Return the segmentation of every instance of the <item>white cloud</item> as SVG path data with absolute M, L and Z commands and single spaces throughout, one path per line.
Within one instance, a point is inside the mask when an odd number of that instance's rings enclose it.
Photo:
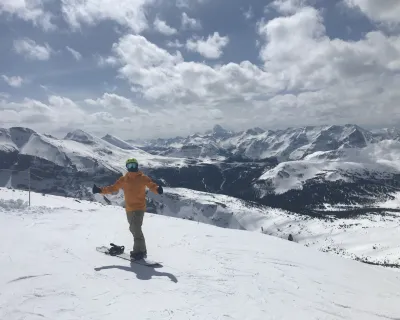
M 47 0 L 0 0 L 0 13 L 13 15 L 25 21 L 31 21 L 34 25 L 42 27 L 46 31 L 53 30 L 57 28 L 52 22 L 53 16 L 48 12 L 44 11 L 44 5 Z
M 66 46 L 66 49 L 70 52 L 74 59 L 78 61 L 82 59 L 82 55 L 77 51 L 73 49 L 68 46 Z
M 251 6 L 250 6 L 248 10 L 243 13 L 244 16 L 246 20 L 251 20 L 254 16 L 253 10 Z
M 107 19 L 117 21 L 124 32 L 114 44 L 108 56 L 95 55 L 99 65 L 116 68 L 119 78 L 125 80 L 130 85 L 136 100 L 110 93 L 102 94 L 98 97 L 78 101 L 54 94 L 45 101 L 26 99 L 19 102 L 11 101 L 9 96 L 0 95 L 0 117 L 6 123 L 35 126 L 46 132 L 59 128 L 74 127 L 105 133 L 114 130 L 117 135 L 136 136 L 145 134 L 153 136 L 181 134 L 196 131 L 203 131 L 218 122 L 231 128 L 242 129 L 252 126 L 265 126 L 271 128 L 329 123 L 343 124 L 352 122 L 362 125 L 386 126 L 400 123 L 399 101 L 400 95 L 400 35 L 389 36 L 379 31 L 368 32 L 358 40 L 346 41 L 337 38 L 331 39 L 327 34 L 321 12 L 302 1 L 274 1 L 274 7 L 285 16 L 258 23 L 260 66 L 245 60 L 241 63 L 225 62 L 209 64 L 185 60 L 179 50 L 183 47 L 197 52 L 210 59 L 220 58 L 230 39 L 221 36 L 217 32 L 207 38 L 192 38 L 183 44 L 177 39 L 165 42 L 169 51 L 161 48 L 144 37 L 134 33 L 147 27 L 146 19 L 142 20 L 144 28 L 138 27 L 138 21 L 126 20 L 128 8 L 116 8 L 117 13 L 110 13 L 105 9 L 109 2 L 105 0 L 99 1 L 97 10 L 88 0 L 74 1 L 68 3 L 75 3 L 80 9 L 70 15 L 72 25 L 94 24 Z M 48 45 L 39 45 L 29 39 L 16 40 L 14 47 L 17 52 L 32 59 L 47 60 L 53 51 Z M 365 9 L 377 21 L 393 21 L 378 11 L 374 13 Z M 190 22 L 183 23 L 187 29 L 194 27 Z M 133 34 L 125 34 L 127 25 Z M 182 15 L 182 20 L 189 21 L 190 17 Z M 147 103 L 144 109 L 138 101 Z M 71 109 L 75 115 L 66 114 Z M 110 83 L 111 89 L 116 83 Z
M 54 126 L 72 126 L 77 123 L 79 124 L 84 122 L 83 118 L 84 114 L 74 102 L 67 98 L 56 96 L 50 96 L 47 103 L 32 99 L 25 98 L 22 102 L 10 102 L 6 100 L 0 101 L 0 116 L 6 124 L 15 125 L 21 125 L 31 127 L 36 127 L 46 131 Z
M 172 54 L 150 42 L 146 38 L 136 35 L 127 35 L 121 38 L 119 42 L 113 45 L 113 55 L 120 65 L 119 74 L 131 84 L 134 91 L 140 90 L 145 98 L 157 102 L 170 103 L 174 105 L 181 104 L 199 104 L 208 107 L 227 102 L 233 105 L 236 100 L 244 101 L 255 97 L 268 95 L 280 88 L 279 81 L 275 81 L 267 74 L 254 65 L 246 61 L 240 64 L 230 63 L 226 65 L 220 65 L 213 68 L 205 64 L 192 62 L 185 62 L 180 52 Z
M 154 0 L 118 0 L 117 5 L 115 0 L 100 0 L 96 1 L 88 0 L 61 0 L 62 4 L 62 12 L 65 19 L 73 29 L 77 29 L 81 27 L 81 24 L 94 25 L 104 20 L 112 20 L 122 25 L 130 28 L 134 32 L 138 33 L 148 28 L 148 23 L 145 12 L 146 6 L 154 2 Z
M 32 99 L 24 99 L 19 102 L 8 101 L 8 97 L 0 98 L 0 117 L 4 126 L 26 126 L 43 133 L 58 134 L 62 135 L 73 129 L 79 128 L 100 135 L 111 133 L 126 139 L 143 138 L 152 138 L 167 134 L 182 134 L 192 129 L 201 130 L 211 122 L 220 120 L 221 115 L 219 110 L 211 109 L 200 110 L 194 114 L 191 108 L 179 106 L 173 109 L 156 109 L 151 112 L 140 108 L 127 98 L 113 94 L 105 93 L 102 97 L 95 99 L 87 99 L 83 101 L 74 101 L 65 97 L 53 95 L 48 97 L 47 101 L 40 101 Z M 185 121 L 189 118 L 193 121 Z
M 193 29 L 197 30 L 202 28 L 201 23 L 200 21 L 193 18 L 190 18 L 184 11 L 182 14 L 181 20 L 181 24 L 183 29 Z
M 24 56 L 28 59 L 33 60 L 47 60 L 50 58 L 51 54 L 53 51 L 49 45 L 45 44 L 44 46 L 40 45 L 37 44 L 34 40 L 26 38 L 22 39 L 19 39 L 14 41 L 14 50 L 19 54 Z
M 378 125 L 384 123 L 400 121 L 400 116 L 396 99 L 400 98 L 400 94 L 396 88 L 400 83 L 400 36 L 389 37 L 378 31 L 368 32 L 362 40 L 348 42 L 338 39 L 331 40 L 326 34 L 322 16 L 315 8 L 305 7 L 290 16 L 277 18 L 268 22 L 259 24 L 259 32 L 264 38 L 264 44 L 260 52 L 260 56 L 264 61 L 265 70 L 284 82 L 287 92 L 300 92 L 296 95 L 284 95 L 273 98 L 275 104 L 279 101 L 279 107 L 274 109 L 273 113 L 290 122 L 305 123 L 328 123 L 337 122 L 342 123 L 351 122 L 369 125 L 373 124 Z
M 396 0 L 343 0 L 345 4 L 351 8 L 357 8 L 363 12 L 367 16 L 372 20 L 378 22 L 400 24 L 400 1 Z
M 180 48 L 184 47 L 184 44 L 180 42 L 178 42 L 180 41 L 176 39 L 173 41 L 169 41 L 165 44 L 169 47 L 174 48 Z
M 169 26 L 165 21 L 161 20 L 157 17 L 156 18 L 154 22 L 154 28 L 159 32 L 165 35 L 169 36 L 177 33 L 177 31 L 176 29 Z
M 113 66 L 117 65 L 117 62 L 115 58 L 111 56 L 107 57 L 105 57 L 97 53 L 93 55 L 95 60 L 100 67 Z
M 216 59 L 221 57 L 223 53 L 222 51 L 225 46 L 229 43 L 229 37 L 225 36 L 220 36 L 218 32 L 214 32 L 214 34 L 209 36 L 204 41 L 204 38 L 198 39 L 189 39 L 186 43 L 186 47 L 188 50 L 197 52 L 203 56 L 209 59 Z
M 277 18 L 261 25 L 259 31 L 265 38 L 265 45 L 261 48 L 260 56 L 265 62 L 265 69 L 284 78 L 289 90 L 315 90 L 329 86 L 340 81 L 360 78 L 364 82 L 368 76 L 396 71 L 400 71 L 400 37 L 387 37 L 378 31 L 367 33 L 364 39 L 353 42 L 348 42 L 338 39 L 332 40 L 327 37 L 322 17 L 315 8 L 305 7 L 292 16 Z M 377 79 L 373 82 L 379 84 Z
M 285 14 L 292 14 L 294 13 L 305 6 L 308 1 L 309 0 L 274 0 L 274 1 L 270 3 L 266 8 L 271 7 L 278 11 L 279 12 Z
M 24 81 L 24 79 L 22 77 L 18 76 L 13 76 L 9 77 L 5 75 L 2 75 L 2 77 L 6 83 L 10 86 L 15 87 L 20 87 Z
M 150 113 L 134 104 L 132 101 L 127 98 L 118 95 L 113 93 L 105 93 L 101 98 L 93 99 L 88 99 L 84 100 L 85 103 L 96 107 L 97 110 L 100 107 L 104 109 L 105 111 L 110 112 L 115 115 L 117 113 L 121 114 L 126 116 L 127 114 L 132 115 L 150 115 Z
M 397 88 L 400 84 L 400 37 L 396 36 L 389 37 L 378 31 L 368 33 L 362 40 L 348 42 L 338 39 L 331 39 L 327 36 L 321 13 L 313 7 L 305 7 L 297 10 L 294 14 L 259 23 L 259 32 L 262 37 L 260 55 L 264 63 L 264 70 L 249 62 L 223 64 L 212 67 L 202 63 L 185 61 L 179 51 L 172 54 L 150 42 L 146 38 L 135 35 L 126 35 L 113 45 L 113 56 L 119 67 L 118 73 L 131 84 L 133 91 L 142 93 L 144 98 L 155 104 L 160 103 L 174 111 L 177 106 L 201 107 L 205 110 L 213 109 L 221 112 L 224 117 L 223 123 L 240 127 L 258 125 L 270 127 L 327 123 L 345 123 L 352 122 L 363 124 L 393 123 L 400 120 L 400 114 L 397 110 L 400 93 Z
M 177 7 L 181 9 L 186 8 L 192 8 L 194 5 L 199 4 L 203 4 L 210 1 L 211 0 L 176 0 L 175 2 Z

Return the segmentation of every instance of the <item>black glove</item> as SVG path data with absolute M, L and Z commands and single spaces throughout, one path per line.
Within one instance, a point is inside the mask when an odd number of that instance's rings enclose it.
M 159 195 L 163 194 L 163 188 L 160 186 L 158 186 L 157 190 L 158 194 L 161 194 Z
M 94 184 L 92 191 L 95 195 L 95 193 L 100 193 L 101 191 L 101 189 Z

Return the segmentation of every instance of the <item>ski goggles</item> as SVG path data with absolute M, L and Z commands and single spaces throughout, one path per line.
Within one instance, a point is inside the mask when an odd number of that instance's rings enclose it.
M 127 163 L 126 166 L 127 169 L 136 169 L 138 166 L 139 165 L 135 162 L 129 162 L 131 163 Z

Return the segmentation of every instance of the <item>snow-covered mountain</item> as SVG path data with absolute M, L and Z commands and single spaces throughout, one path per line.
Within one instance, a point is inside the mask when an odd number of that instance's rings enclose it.
M 138 149 L 127 142 L 117 137 L 107 134 L 102 139 L 108 142 L 113 145 L 122 149 L 129 150 L 138 150 Z
M 260 128 L 256 128 L 235 133 L 235 132 L 228 131 L 217 125 L 214 129 L 203 134 L 197 134 L 184 138 L 179 137 L 172 139 L 157 139 L 148 141 L 145 149 L 153 153 L 157 153 L 165 155 L 174 154 L 174 156 L 185 155 L 185 149 L 189 147 L 201 149 L 210 145 L 215 147 L 208 153 L 199 153 L 198 157 L 214 157 L 219 156 L 230 157 L 241 157 L 254 160 L 258 160 L 272 157 L 276 158 L 279 162 L 291 160 L 300 160 L 315 152 L 339 150 L 346 148 L 363 148 L 369 143 L 385 139 L 397 137 L 395 131 L 385 130 L 381 132 L 377 131 L 373 133 L 355 125 L 335 126 L 337 125 L 312 127 L 290 128 L 283 130 L 269 130 L 265 131 Z
M 31 168 L 31 186 L 33 190 L 48 193 L 90 198 L 89 186 L 94 182 L 100 185 L 113 183 L 125 170 L 123 165 L 127 157 L 138 157 L 142 170 L 164 186 L 184 188 L 207 192 L 227 195 L 269 206 L 303 214 L 318 214 L 325 209 L 326 205 L 355 207 L 360 206 L 374 207 L 375 203 L 389 200 L 400 188 L 400 141 L 377 135 L 356 126 L 339 126 L 292 129 L 274 133 L 257 128 L 238 134 L 219 127 L 204 135 L 197 134 L 187 138 L 183 148 L 174 157 L 155 153 L 147 145 L 146 151 L 118 138 L 110 136 L 99 138 L 80 130 L 69 133 L 64 139 L 59 139 L 24 128 L 2 129 L 0 137 L 0 169 L 14 169 L 14 174 L 0 170 L 0 186 L 11 186 L 28 189 L 27 169 Z M 158 148 L 179 144 L 181 137 L 163 143 L 157 142 Z M 217 150 L 214 158 L 199 155 L 212 149 Z M 249 158 L 248 154 L 259 154 L 253 159 Z M 180 153 L 184 148 L 187 156 L 183 157 Z M 245 152 L 231 152 L 242 148 Z
M 266 131 L 258 128 L 236 133 L 225 130 L 219 126 L 202 135 L 198 134 L 183 138 L 150 140 L 143 149 L 151 153 L 165 155 L 172 154 L 176 157 L 182 156 L 188 148 L 199 151 L 191 154 L 198 159 L 219 159 L 221 164 L 235 161 L 242 164 L 247 162 L 249 170 L 242 167 L 243 176 L 237 180 L 244 189 L 240 191 L 229 187 L 233 181 L 226 182 L 218 192 L 298 212 L 306 212 L 322 206 L 326 203 L 339 205 L 343 204 L 352 205 L 372 205 L 377 201 L 383 201 L 395 191 L 400 190 L 400 136 L 397 128 L 369 131 L 355 125 L 327 126 L 296 128 L 274 131 L 270 130 Z M 261 172 L 257 163 L 262 163 L 264 159 L 270 165 Z
M 175 158 L 152 155 L 138 148 L 125 149 L 117 139 L 101 139 L 81 130 L 77 130 L 69 133 L 62 140 L 45 134 L 41 134 L 27 128 L 14 127 L 14 128 L 0 130 L 0 169 L 7 169 L 6 171 L 0 170 L 0 186 L 8 184 L 18 188 L 28 189 L 30 182 L 32 190 L 60 195 L 79 196 L 91 196 L 87 192 L 86 187 L 96 182 L 101 184 L 110 183 L 125 172 L 124 163 L 127 158 L 134 157 L 139 160 L 141 168 L 145 171 L 151 168 L 181 168 L 197 162 L 195 160 L 187 161 L 182 158 Z M 29 182 L 27 171 L 29 167 L 31 171 L 31 178 Z
M 2 235 L 0 250 L 1 274 L 0 319 L 14 320 L 21 319 L 129 319 L 234 319 L 363 319 L 367 320 L 397 319 L 400 312 L 398 300 L 399 274 L 391 270 L 365 264 L 331 255 L 288 241 L 257 232 L 248 232 L 221 228 L 191 221 L 147 213 L 143 227 L 150 257 L 162 263 L 163 267 L 155 269 L 142 266 L 96 252 L 95 247 L 113 242 L 125 246 L 127 252 L 132 244 L 132 237 L 128 230 L 124 209 L 119 207 L 103 206 L 98 203 L 32 193 L 32 207 L 27 207 L 23 200 L 28 196 L 19 191 L 14 192 L 14 200 L 10 199 L 0 190 L 0 231 Z

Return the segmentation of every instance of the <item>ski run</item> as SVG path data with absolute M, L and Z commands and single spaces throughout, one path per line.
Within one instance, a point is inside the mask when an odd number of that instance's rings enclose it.
M 150 258 L 162 262 L 163 268 L 150 268 L 99 253 L 94 248 L 113 242 L 130 250 L 132 240 L 123 208 L 99 203 L 32 193 L 30 208 L 27 203 L 28 193 L 20 191 L 12 191 L 2 188 L 0 192 L 0 232 L 1 236 L 0 255 L 0 319 L 5 320 L 139 319 L 214 320 L 243 320 L 286 319 L 294 320 L 329 319 L 400 319 L 400 273 L 396 270 L 365 264 L 306 247 L 300 244 L 257 232 L 230 229 L 178 218 L 146 213 L 143 226 Z

